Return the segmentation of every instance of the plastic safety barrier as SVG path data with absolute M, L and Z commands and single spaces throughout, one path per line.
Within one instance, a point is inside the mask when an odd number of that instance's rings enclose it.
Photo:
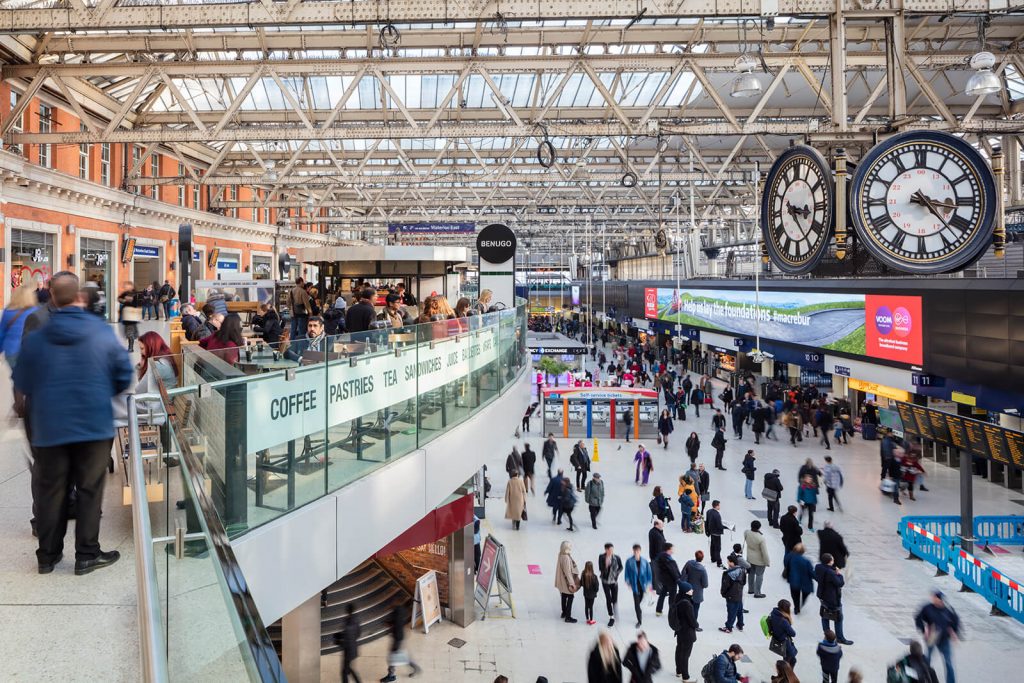
M 974 519 L 974 532 L 975 542 L 986 545 L 992 544 L 1011 545 L 1024 545 L 1024 516 L 1017 515 L 1013 516 L 981 516 Z
M 954 536 L 941 536 L 928 528 L 938 529 L 944 526 L 948 529 L 953 529 L 948 517 L 925 518 L 921 517 L 907 517 L 900 521 L 899 528 L 903 546 L 914 556 L 930 562 L 941 572 L 948 573 L 952 567 L 953 576 L 967 587 L 985 598 L 992 606 L 992 614 L 1011 616 L 1024 624 L 1024 586 L 960 547 L 958 538 Z M 990 532 L 989 538 L 1010 545 L 1021 533 L 1020 525 L 1024 517 L 978 517 L 983 530 Z M 959 529 L 958 519 L 955 528 Z

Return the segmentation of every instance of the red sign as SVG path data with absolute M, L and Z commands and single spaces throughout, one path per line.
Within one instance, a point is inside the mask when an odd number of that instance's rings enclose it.
M 658 315 L 657 290 L 656 288 L 645 288 L 645 318 L 657 319 Z
M 497 551 L 497 547 L 489 535 L 485 540 L 481 555 L 481 559 L 477 575 L 477 583 L 486 593 L 490 590 L 493 577 L 496 570 Z
M 923 362 L 923 320 L 920 296 L 889 296 L 867 295 L 865 302 L 865 325 L 866 351 L 868 355 L 877 358 L 910 364 L 919 365 Z

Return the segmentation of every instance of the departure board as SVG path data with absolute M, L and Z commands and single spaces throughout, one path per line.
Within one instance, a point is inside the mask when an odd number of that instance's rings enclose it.
M 916 420 L 910 404 L 898 402 L 897 407 L 903 425 L 904 431 L 907 435 L 920 436 L 921 432 L 918 428 Z
M 983 423 L 972 419 L 963 419 L 963 423 L 968 436 L 969 450 L 972 456 L 990 458 L 988 443 L 983 430 Z
M 1011 460 L 1017 467 L 1024 468 L 1024 434 L 1018 432 L 1006 430 L 1004 434 L 1009 454 Z
M 990 453 L 990 457 L 994 460 L 1003 464 L 1009 464 L 1010 461 L 1004 435 L 1005 429 L 993 424 L 982 423 L 982 428 Z
M 935 440 L 932 432 L 930 419 L 928 414 L 930 411 L 924 407 L 916 405 L 910 405 L 911 409 L 917 423 L 919 435 L 923 438 L 931 441 Z
M 970 449 L 963 418 L 957 415 L 944 413 L 943 416 L 947 424 L 951 445 L 962 453 L 967 453 Z
M 945 417 L 941 411 L 933 410 L 928 410 L 927 415 L 932 432 L 934 441 L 942 445 L 949 446 L 953 445 L 951 441 Z

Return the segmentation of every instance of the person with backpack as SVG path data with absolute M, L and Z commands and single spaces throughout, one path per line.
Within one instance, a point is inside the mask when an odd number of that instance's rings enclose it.
M 939 683 L 937 673 L 930 665 L 929 660 L 925 658 L 923 648 L 920 642 L 914 640 L 909 643 L 909 654 L 894 664 L 888 667 L 886 680 L 902 683 Z
M 745 654 L 741 646 L 734 643 L 730 647 L 714 657 L 702 668 L 701 675 L 705 683 L 740 683 L 737 671 L 736 664 Z
M 929 664 L 934 650 L 938 649 L 944 660 L 946 677 L 946 683 L 955 683 L 955 669 L 953 665 L 951 653 L 952 641 L 960 638 L 961 630 L 960 620 L 957 614 L 946 602 L 943 593 L 936 589 L 931 596 L 931 601 L 921 608 L 915 617 L 915 627 L 924 634 L 927 645 L 927 660 Z
M 690 680 L 689 671 L 689 660 L 699 627 L 693 602 L 694 586 L 685 580 L 681 579 L 677 587 L 677 597 L 669 613 L 669 624 L 676 636 L 675 661 L 675 673 L 686 682 Z
M 738 558 L 731 553 L 727 558 L 728 567 L 722 576 L 720 594 L 725 599 L 727 611 L 727 619 L 724 627 L 718 629 L 724 633 L 732 633 L 734 624 L 741 633 L 744 627 L 743 606 L 742 602 L 744 587 L 746 583 L 746 571 L 739 565 Z
M 797 649 L 793 641 L 796 636 L 792 623 L 791 605 L 789 601 L 782 599 L 767 617 L 768 635 L 770 639 L 769 648 L 771 652 L 780 656 L 794 668 L 796 665 Z

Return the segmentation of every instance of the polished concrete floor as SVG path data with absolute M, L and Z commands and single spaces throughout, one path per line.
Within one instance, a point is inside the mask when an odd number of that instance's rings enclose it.
M 422 680 L 489 682 L 502 673 L 512 681 L 533 683 L 540 674 L 559 682 L 585 682 L 587 657 L 607 619 L 603 597 L 596 602 L 597 626 L 585 625 L 581 594 L 572 606 L 577 625 L 559 621 L 559 597 L 552 580 L 560 542 L 571 540 L 580 570 L 587 559 L 596 562 L 605 542 L 612 542 L 624 559 L 634 541 L 643 544 L 645 556 L 650 516 L 647 505 L 653 485 L 662 484 L 674 494 L 678 477 L 688 466 L 682 445 L 691 430 L 696 430 L 704 443 L 700 459 L 712 466 L 710 413 L 702 410 L 701 417 L 677 423 L 668 450 L 646 441 L 656 466 L 648 489 L 633 485 L 633 444 L 602 439 L 594 470 L 601 473 L 606 485 L 605 505 L 596 531 L 590 528 L 587 507 L 581 503 L 576 516 L 582 527 L 575 534 L 553 525 L 541 494 L 528 502 L 530 518 L 517 533 L 504 518 L 504 458 L 513 444 L 526 441 L 539 452 L 542 439 L 537 430 L 524 439 L 514 440 L 515 417 L 496 427 L 494 442 L 480 445 L 492 454 L 489 467 L 494 486 L 482 530 L 495 535 L 508 549 L 516 618 L 492 617 L 463 629 L 445 623 L 409 637 L 409 650 L 425 671 Z M 935 587 L 944 590 L 964 623 L 964 641 L 953 651 L 959 681 L 1021 681 L 1023 625 L 1012 619 L 989 616 L 989 605 L 977 595 L 959 592 L 960 585 L 951 577 L 936 578 L 929 564 L 907 560 L 895 527 L 904 514 L 956 514 L 959 510 L 958 472 L 932 462 L 926 463 L 928 491 L 899 507 L 878 492 L 878 441 L 866 442 L 857 437 L 849 446 L 833 446 L 830 452 L 844 471 L 847 484 L 840 494 L 844 512 L 816 514 L 816 528 L 831 519 L 852 552 L 844 596 L 846 636 L 856 644 L 845 647 L 840 679 L 845 681 L 851 668 L 858 668 L 869 682 L 885 681 L 885 666 L 902 656 L 915 633 L 913 616 Z M 756 622 L 780 599 L 789 597 L 788 586 L 780 576 L 783 551 L 780 533 L 766 528 L 772 566 L 765 572 L 765 600 L 746 599 L 747 627 L 743 633 L 723 634 L 716 629 L 725 621 L 725 601 L 717 594 L 722 572 L 708 565 L 710 585 L 700 616 L 702 627 L 690 661 L 691 676 L 696 678 L 703 663 L 733 642 L 741 644 L 748 655 L 738 668 L 754 682 L 769 680 L 775 660 Z M 753 447 L 758 457 L 755 496 L 760 493 L 762 474 L 777 467 L 782 474 L 785 503 L 794 499 L 797 468 L 809 457 L 822 466 L 825 452 L 813 437 L 794 448 L 785 440 L 754 446 L 750 433 L 740 440 L 730 439 L 726 452 L 726 472 L 711 470 L 711 496 L 720 499 L 723 518 L 738 528 L 732 539 L 727 532 L 724 545 L 742 541 L 742 533 L 753 519 L 765 519 L 765 502 L 744 500 L 740 461 L 746 449 Z M 821 680 L 815 648 L 821 636 L 817 598 L 811 597 L 808 610 L 796 617 L 798 657 L 796 672 L 803 682 Z M 1014 514 L 1022 511 L 1023 495 L 975 477 L 975 514 Z M 655 680 L 674 680 L 674 640 L 666 620 L 645 603 L 643 628 L 660 651 L 664 668 Z M 635 638 L 631 599 L 625 587 L 620 588 L 620 618 L 611 631 L 622 653 Z M 707 537 L 681 533 L 677 521 L 666 533 L 681 566 L 698 548 L 708 552 Z M 365 647 L 356 668 L 364 680 L 376 680 L 385 672 L 385 641 Z M 325 657 L 322 681 L 338 681 L 339 657 Z M 559 439 L 559 465 L 567 468 L 573 440 Z M 817 538 L 805 531 L 809 556 L 817 558 Z M 1024 565 L 1015 557 L 1005 561 L 1008 574 Z M 941 660 L 932 662 L 944 681 Z M 466 642 L 461 648 L 449 643 L 454 637 Z M 998 568 L 1001 557 L 988 557 Z

